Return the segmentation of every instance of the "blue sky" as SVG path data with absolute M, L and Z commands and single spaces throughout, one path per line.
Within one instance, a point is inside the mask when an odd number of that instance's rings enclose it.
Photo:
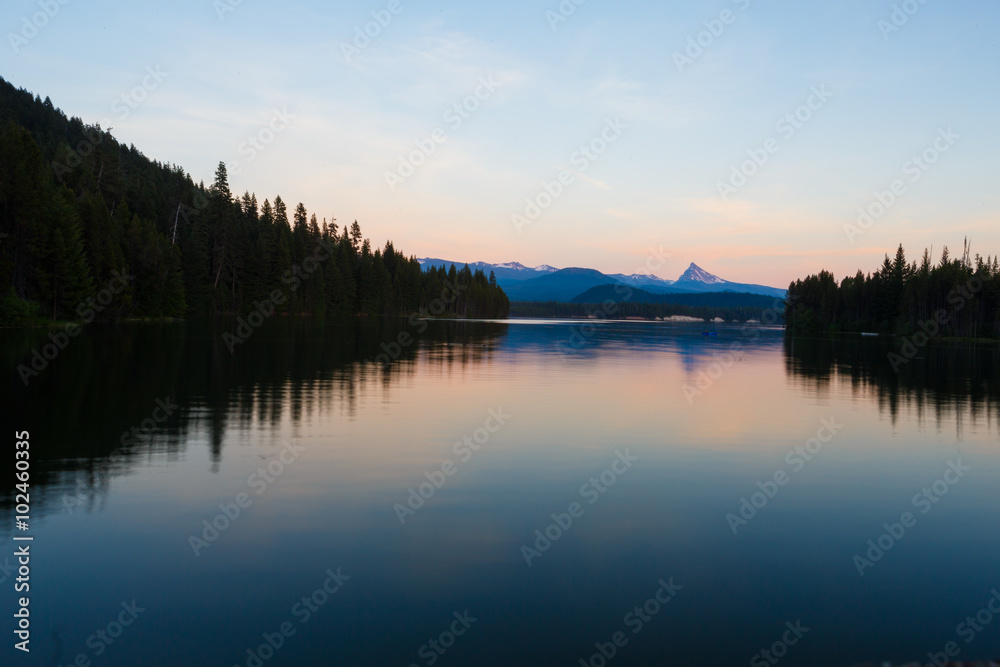
M 1000 4 L 993 2 L 848 1 L 822 4 L 759 0 L 675 3 L 564 1 L 520 1 L 496 4 L 391 0 L 357 3 L 182 0 L 169 3 L 54 0 L 25 1 L 7 0 L 0 12 L 6 42 L 0 49 L 0 74 L 89 122 L 110 122 L 115 136 L 154 158 L 181 165 L 197 180 L 209 182 L 220 159 L 230 164 L 232 189 L 303 203 L 320 217 L 354 220 L 379 244 L 390 238 L 405 253 L 458 260 L 587 266 L 609 272 L 632 272 L 646 265 L 652 247 L 670 253 L 656 273 L 674 279 L 692 261 L 731 280 L 779 285 L 826 267 L 840 276 L 874 267 L 902 241 L 915 257 L 926 246 L 960 248 L 965 235 L 982 255 L 1000 253 L 997 185 Z M 894 180 L 900 193 L 865 229 L 855 227 L 860 207 L 879 212 L 877 192 L 891 192 Z M 530 209 L 526 200 L 548 205 L 527 225 L 515 222 Z M 926 151 L 933 164 L 906 164 Z M 374 38 L 354 41 L 367 25 Z M 733 181 L 733 167 L 753 174 Z M 400 171 L 400 156 L 418 166 Z M 799 112 L 795 125 L 777 123 Z

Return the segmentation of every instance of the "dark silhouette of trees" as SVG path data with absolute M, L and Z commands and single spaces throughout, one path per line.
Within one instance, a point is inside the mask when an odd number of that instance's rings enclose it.
M 248 312 L 279 288 L 286 295 L 281 312 L 319 316 L 398 316 L 422 311 L 445 317 L 507 317 L 510 303 L 500 287 L 481 273 L 453 267 L 424 272 L 415 257 L 407 257 L 390 244 L 374 249 L 356 221 L 339 229 L 335 220 L 320 220 L 299 202 L 290 214 L 280 195 L 259 204 L 255 194 L 233 195 L 225 164 L 220 162 L 210 187 L 195 183 L 182 168 L 148 159 L 134 147 L 119 144 L 105 128 L 87 125 L 0 79 L 0 325 L 14 325 L 40 319 L 78 319 L 90 299 L 100 298 L 100 318 L 175 317 L 204 314 Z
M 952 259 L 946 246 L 938 263 L 933 265 L 930 250 L 925 250 L 920 262 L 908 263 L 901 244 L 892 260 L 887 254 L 879 270 L 866 275 L 859 270 L 855 276 L 845 277 L 839 284 L 827 270 L 794 282 L 789 286 L 786 313 L 786 324 L 790 333 L 845 332 L 870 332 L 907 335 L 921 329 L 929 329 L 931 320 L 938 323 L 941 335 L 955 337 L 1000 338 L 1000 268 L 996 257 L 971 256 L 971 249 L 967 240 L 961 259 Z

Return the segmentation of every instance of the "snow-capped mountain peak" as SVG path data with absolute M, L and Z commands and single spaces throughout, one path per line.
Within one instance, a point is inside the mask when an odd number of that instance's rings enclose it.
M 699 282 L 707 284 L 720 284 L 728 282 L 698 267 L 693 261 L 689 267 L 680 277 L 677 282 L 688 281 Z
M 630 279 L 638 281 L 643 280 L 650 280 L 660 282 L 665 282 L 669 283 L 670 281 L 660 278 L 654 274 L 646 274 L 637 273 L 625 276 Z
M 654 284 L 671 285 L 674 281 L 660 278 L 654 274 L 635 273 L 630 275 L 622 274 L 609 274 L 613 277 L 625 282 L 637 285 L 649 285 Z
M 509 269 L 513 270 L 522 271 L 532 270 L 522 264 L 518 262 L 510 262 L 508 263 L 504 263 L 493 265 L 497 268 Z M 488 263 L 479 263 L 481 264 L 488 265 Z
M 733 291 L 781 297 L 785 296 L 786 290 L 766 286 L 731 282 L 708 272 L 692 262 L 677 281 L 660 278 L 652 273 L 606 274 L 584 267 L 560 269 L 547 264 L 531 267 L 518 262 L 495 264 L 484 262 L 469 263 L 469 268 L 474 271 L 481 270 L 488 275 L 493 271 L 500 286 L 511 294 L 519 295 L 516 300 L 532 300 L 536 298 L 545 301 L 574 297 L 562 292 L 571 291 L 573 286 L 579 284 L 581 293 L 590 288 L 617 282 L 642 290 L 655 293 L 688 293 L 723 291 Z M 424 270 L 443 267 L 447 270 L 454 264 L 458 269 L 466 263 L 434 258 L 418 258 Z M 554 287 L 558 282 L 562 287 Z

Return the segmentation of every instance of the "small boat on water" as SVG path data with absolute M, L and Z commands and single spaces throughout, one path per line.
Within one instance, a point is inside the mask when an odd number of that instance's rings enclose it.
M 702 334 L 704 336 L 717 336 L 718 334 L 717 332 L 703 331 Z

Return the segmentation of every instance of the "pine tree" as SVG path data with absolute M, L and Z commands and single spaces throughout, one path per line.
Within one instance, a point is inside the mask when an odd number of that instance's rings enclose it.
M 49 243 L 50 251 L 45 255 L 48 295 L 52 305 L 52 320 L 62 317 L 75 318 L 79 308 L 92 293 L 93 287 L 84 251 L 82 236 L 75 211 L 72 206 L 72 194 L 63 189 L 50 201 L 51 235 Z
M 58 318 L 78 316 L 79 305 L 97 289 L 99 317 L 168 316 L 243 312 L 278 289 L 288 296 L 287 312 L 308 312 L 318 315 L 408 315 L 436 300 L 446 279 L 460 283 L 469 293 L 447 308 L 445 314 L 499 314 L 508 304 L 502 291 L 478 272 L 439 269 L 424 272 L 414 257 L 407 258 L 390 243 L 374 251 L 357 221 L 343 228 L 308 215 L 305 204 L 296 205 L 292 226 L 280 195 L 258 207 L 255 194 L 232 195 L 224 162 L 218 164 L 211 188 L 196 182 L 180 167 L 147 159 L 135 146 L 119 144 L 108 130 L 67 117 L 50 103 L 0 81 L 0 233 L 8 235 L 0 239 L 0 324 L 23 322 L 39 313 Z M 123 275 L 132 275 L 123 288 L 105 289 Z

